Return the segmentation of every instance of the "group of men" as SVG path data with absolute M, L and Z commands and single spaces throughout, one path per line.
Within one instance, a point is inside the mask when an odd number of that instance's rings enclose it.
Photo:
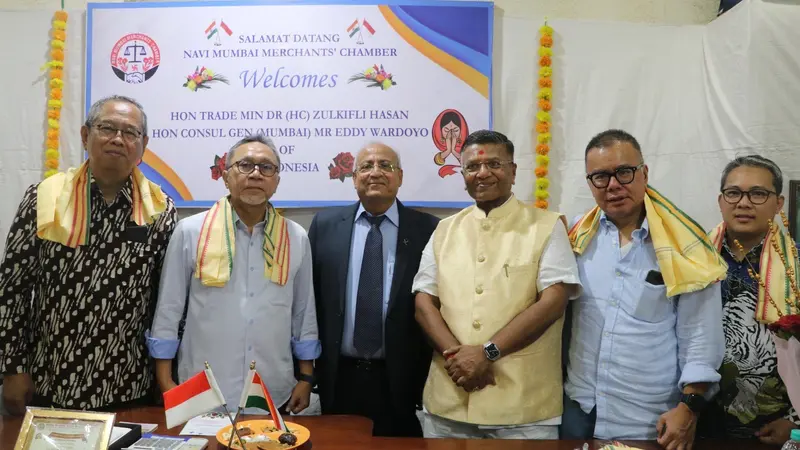
M 272 141 L 259 135 L 240 140 L 228 152 L 223 179 L 229 192 L 208 211 L 178 221 L 173 201 L 137 169 L 148 141 L 146 114 L 135 100 L 115 95 L 93 104 L 80 133 L 89 158 L 81 167 L 57 174 L 27 189 L 11 227 L 0 272 L 0 371 L 4 374 L 3 401 L 9 412 L 20 415 L 30 405 L 102 410 L 152 403 L 155 391 L 165 392 L 211 364 L 228 404 L 236 404 L 252 360 L 284 412 L 298 413 L 308 407 L 313 386 L 318 386 L 323 414 L 355 414 L 372 418 L 375 436 L 547 439 L 655 439 L 667 449 L 691 449 L 697 429 L 702 436 L 752 438 L 779 445 L 799 423 L 775 368 L 775 350 L 766 327 L 796 299 L 765 297 L 766 287 L 752 277 L 771 250 L 772 221 L 783 205 L 781 172 L 773 162 L 758 156 L 737 157 L 723 172 L 719 202 L 723 222 L 710 235 L 648 183 L 648 168 L 637 140 L 621 129 L 597 134 L 586 147 L 586 179 L 597 206 L 568 224 L 563 216 L 520 201 L 512 193 L 516 172 L 513 143 L 501 133 L 481 129 L 467 136 L 460 153 L 465 187 L 475 204 L 443 220 L 406 207 L 396 198 L 404 177 L 400 159 L 394 149 L 379 143 L 368 144 L 356 156 L 353 180 L 360 201 L 350 206 L 324 209 L 316 215 L 308 231 L 284 217 L 269 203 L 280 182 L 280 157 Z

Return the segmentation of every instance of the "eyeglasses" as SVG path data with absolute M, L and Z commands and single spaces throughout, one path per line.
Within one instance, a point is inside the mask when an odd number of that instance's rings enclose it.
M 267 177 L 271 177 L 275 175 L 279 170 L 277 166 L 271 163 L 254 163 L 250 161 L 245 161 L 241 160 L 234 163 L 233 164 L 237 169 L 240 173 L 247 175 L 251 174 L 255 170 L 257 166 L 259 171 L 262 175 Z
M 590 174 L 586 177 L 596 188 L 600 189 L 607 188 L 612 177 L 613 177 L 622 185 L 630 184 L 634 180 L 636 171 L 642 168 L 644 165 L 643 163 L 633 167 L 620 167 L 612 172 L 597 172 Z
M 114 139 L 118 133 L 121 133 L 124 141 L 130 144 L 134 143 L 142 136 L 142 132 L 134 129 L 122 129 L 106 124 L 99 124 L 94 126 L 100 136 L 106 139 Z
M 378 167 L 379 170 L 384 173 L 390 173 L 400 169 L 392 163 L 388 161 L 380 161 L 376 164 L 372 162 L 366 162 L 361 164 L 358 168 L 358 172 L 362 174 L 366 174 L 372 172 L 375 167 Z
M 752 189 L 748 191 L 743 191 L 737 188 L 730 188 L 722 190 L 723 199 L 730 204 L 738 204 L 744 196 L 747 196 L 749 202 L 755 205 L 765 204 L 771 195 L 777 195 L 777 193 L 769 190 L 758 188 Z
M 499 170 L 505 166 L 514 164 L 514 161 L 509 161 L 491 160 L 493 161 L 471 163 L 466 166 L 464 166 L 462 170 L 469 175 L 473 175 L 479 172 L 484 165 L 491 171 L 495 171 Z

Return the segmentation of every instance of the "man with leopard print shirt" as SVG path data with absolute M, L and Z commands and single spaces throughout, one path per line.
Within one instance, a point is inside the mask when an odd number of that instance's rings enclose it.
M 783 182 L 782 173 L 775 163 L 758 155 L 751 155 L 737 158 L 728 164 L 723 173 L 718 201 L 724 221 L 711 234 L 711 239 L 717 246 L 728 265 L 727 279 L 722 284 L 723 322 L 726 344 L 726 350 L 721 370 L 720 392 L 701 417 L 697 431 L 702 437 L 756 439 L 766 444 L 781 445 L 789 439 L 790 431 L 800 426 L 800 420 L 789 402 L 785 386 L 777 371 L 776 349 L 767 325 L 781 315 L 788 300 L 780 296 L 759 295 L 759 283 L 751 274 L 759 274 L 762 263 L 773 247 L 771 243 L 770 223 L 783 207 L 784 198 L 781 194 Z

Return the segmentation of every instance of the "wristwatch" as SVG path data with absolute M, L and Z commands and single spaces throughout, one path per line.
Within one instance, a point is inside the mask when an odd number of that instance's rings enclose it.
M 501 353 L 499 349 L 492 341 L 485 343 L 483 347 L 486 358 L 493 362 L 499 359 L 501 355 Z
M 698 414 L 703 410 L 706 405 L 706 399 L 702 395 L 696 394 L 682 394 L 679 402 L 686 404 L 693 413 Z
M 315 384 L 315 378 L 313 375 L 309 375 L 301 373 L 296 377 L 298 381 L 303 381 L 308 383 L 312 386 L 316 385 Z

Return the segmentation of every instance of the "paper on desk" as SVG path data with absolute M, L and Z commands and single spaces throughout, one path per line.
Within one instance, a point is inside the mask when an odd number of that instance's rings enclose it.
M 137 425 L 141 426 L 141 430 L 142 434 L 146 433 L 150 433 L 156 430 L 158 426 L 157 424 L 144 423 L 126 422 L 118 422 L 121 424 L 126 424 Z
M 209 436 L 215 436 L 219 430 L 227 426 L 230 426 L 234 415 L 229 418 L 223 413 L 207 413 L 189 420 L 180 433 L 180 435 Z

